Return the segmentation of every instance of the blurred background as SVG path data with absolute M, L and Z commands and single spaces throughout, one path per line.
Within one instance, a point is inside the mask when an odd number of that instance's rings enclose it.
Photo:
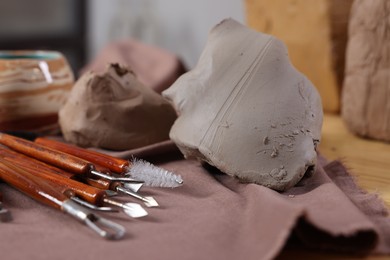
M 340 110 L 340 98 L 344 75 L 345 55 L 349 12 L 352 4 L 352 0 L 215 0 L 211 1 L 205 0 L 190 1 L 174 0 L 18 0 L 10 1 L 0 0 L 0 49 L 6 50 L 23 49 L 48 49 L 60 51 L 67 57 L 77 78 L 82 68 L 91 63 L 107 44 L 123 39 L 132 38 L 168 51 L 177 56 L 186 69 L 190 69 L 194 67 L 205 44 L 209 30 L 224 18 L 232 18 L 256 30 L 274 35 L 286 43 L 292 63 L 310 79 L 320 92 L 325 112 L 338 113 Z
M 185 65 L 190 68 L 194 66 L 205 43 L 209 29 L 224 18 L 231 17 L 244 23 L 244 3 L 239 0 L 202 0 L 192 1 L 170 0 L 36 0 L 15 0 L 11 1 L 0 0 L 0 49 L 52 49 L 60 51 L 67 57 L 76 75 L 81 68 L 95 57 L 102 48 L 112 41 L 124 38 L 135 38 L 143 42 L 164 48 L 179 56 Z

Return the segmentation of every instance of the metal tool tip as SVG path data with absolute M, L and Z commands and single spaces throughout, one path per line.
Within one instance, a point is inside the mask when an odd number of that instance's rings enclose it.
M 148 215 L 147 211 L 140 205 L 136 203 L 125 203 L 124 206 L 125 206 L 123 209 L 125 213 L 131 217 L 136 218 L 138 218 L 143 217 Z
M 128 189 L 129 189 L 134 192 L 138 192 L 143 185 L 143 183 L 124 183 L 123 186 Z
M 146 206 L 149 207 L 158 207 L 159 205 L 157 201 L 152 197 L 148 196 L 150 197 L 143 197 L 143 200 Z

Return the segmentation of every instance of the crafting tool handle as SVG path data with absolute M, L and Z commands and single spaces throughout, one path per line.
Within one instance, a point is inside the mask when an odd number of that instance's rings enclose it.
M 52 170 L 54 174 L 55 173 L 67 178 L 72 179 L 76 179 L 79 175 L 68 172 L 53 166 L 40 161 L 9 149 L 4 147 L 0 147 L 0 157 L 11 158 L 17 160 L 20 165 L 32 168 L 33 169 L 48 169 Z M 118 185 L 121 183 L 117 182 L 111 182 L 105 179 L 83 178 L 82 180 L 89 185 L 103 190 L 114 189 Z M 111 188 L 113 185 L 114 188 Z
M 18 162 L 18 164 L 34 169 L 48 169 L 56 173 L 68 178 L 75 178 L 75 174 L 68 172 L 43 162 L 14 151 L 4 147 L 0 147 L 0 158 L 9 158 L 14 160 Z
M 34 142 L 56 150 L 64 152 L 83 159 L 95 164 L 100 165 L 112 171 L 117 173 L 121 173 L 125 171 L 128 166 L 129 168 L 129 162 L 123 159 L 117 158 L 104 154 L 94 151 L 88 150 L 72 145 L 50 139 L 39 137 Z
M 64 192 L 71 190 L 79 197 L 88 202 L 95 205 L 100 206 L 103 204 L 103 200 L 106 195 L 104 191 L 96 188 L 74 180 L 46 171 L 34 172 L 34 173 L 46 180 L 61 191 Z
M 92 164 L 82 159 L 63 152 L 58 151 L 33 142 L 29 141 L 16 137 L 2 133 L 0 133 L 0 143 L 10 148 L 26 155 L 32 157 L 36 159 L 58 167 L 65 170 L 70 171 L 77 174 L 82 174 L 88 177 L 94 168 Z
M 121 239 L 125 233 L 124 227 L 116 223 L 100 217 L 67 198 L 64 194 L 55 190 L 49 185 L 30 173 L 14 166 L 8 162 L 2 160 L 0 163 L 0 178 L 29 196 L 39 201 L 64 212 L 70 215 L 86 225 L 101 236 L 107 239 Z
M 80 180 L 79 175 L 71 173 L 32 158 L 4 147 L 0 147 L 0 158 L 8 158 L 14 162 L 14 163 L 32 170 L 47 171 L 60 175 L 69 179 Z M 116 187 L 122 186 L 122 183 L 115 181 L 109 181 L 105 179 L 101 178 L 81 178 L 81 181 L 89 185 L 102 190 L 116 190 Z M 126 187 L 136 192 L 143 184 L 131 183 L 126 183 Z
M 56 190 L 52 187 L 44 182 L 39 178 L 31 174 L 24 170 L 19 168 L 8 162 L 1 160 L 0 163 L 0 178 L 7 183 L 12 186 L 29 196 L 37 200 L 54 208 L 61 210 L 62 208 L 62 202 L 68 198 L 64 194 Z
M 19 159 L 11 157 L 12 156 L 5 157 L 5 151 L 0 150 L 0 155 L 2 159 L 16 165 L 20 168 L 29 173 L 35 176 L 44 180 L 48 184 L 69 197 L 77 195 L 84 200 L 88 202 L 99 206 L 103 204 L 103 200 L 106 195 L 104 191 L 96 188 L 63 176 L 59 174 L 51 169 L 43 166 L 38 163 L 34 162 L 34 160 L 22 155 Z M 13 154 L 12 150 L 9 154 Z M 29 161 L 29 164 L 25 163 Z

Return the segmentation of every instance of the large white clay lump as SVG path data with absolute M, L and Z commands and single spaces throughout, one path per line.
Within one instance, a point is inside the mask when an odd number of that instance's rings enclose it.
M 211 31 L 205 48 L 195 68 L 182 76 L 168 89 L 163 92 L 164 96 L 173 103 L 179 115 L 170 132 L 170 138 L 174 141 L 186 158 L 196 158 L 216 167 L 220 170 L 245 182 L 253 182 L 276 190 L 283 191 L 296 184 L 307 172 L 314 169 L 317 157 L 316 147 L 320 139 L 323 113 L 321 102 L 318 92 L 309 80 L 291 65 L 285 45 L 274 37 L 254 31 L 231 19 L 226 19 L 214 27 Z

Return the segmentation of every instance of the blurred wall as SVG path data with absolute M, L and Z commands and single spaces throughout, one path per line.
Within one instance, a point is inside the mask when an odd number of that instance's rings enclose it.
M 89 4 L 88 13 L 89 17 L 88 26 L 88 56 L 90 60 L 109 42 L 116 39 L 131 37 L 137 38 L 145 42 L 156 45 L 169 50 L 181 57 L 187 67 L 191 68 L 195 65 L 206 41 L 208 32 L 213 26 L 223 19 L 229 17 L 233 18 L 243 23 L 245 22 L 244 9 L 244 3 L 240 0 L 200 0 L 194 1 L 170 0 L 89 0 Z

